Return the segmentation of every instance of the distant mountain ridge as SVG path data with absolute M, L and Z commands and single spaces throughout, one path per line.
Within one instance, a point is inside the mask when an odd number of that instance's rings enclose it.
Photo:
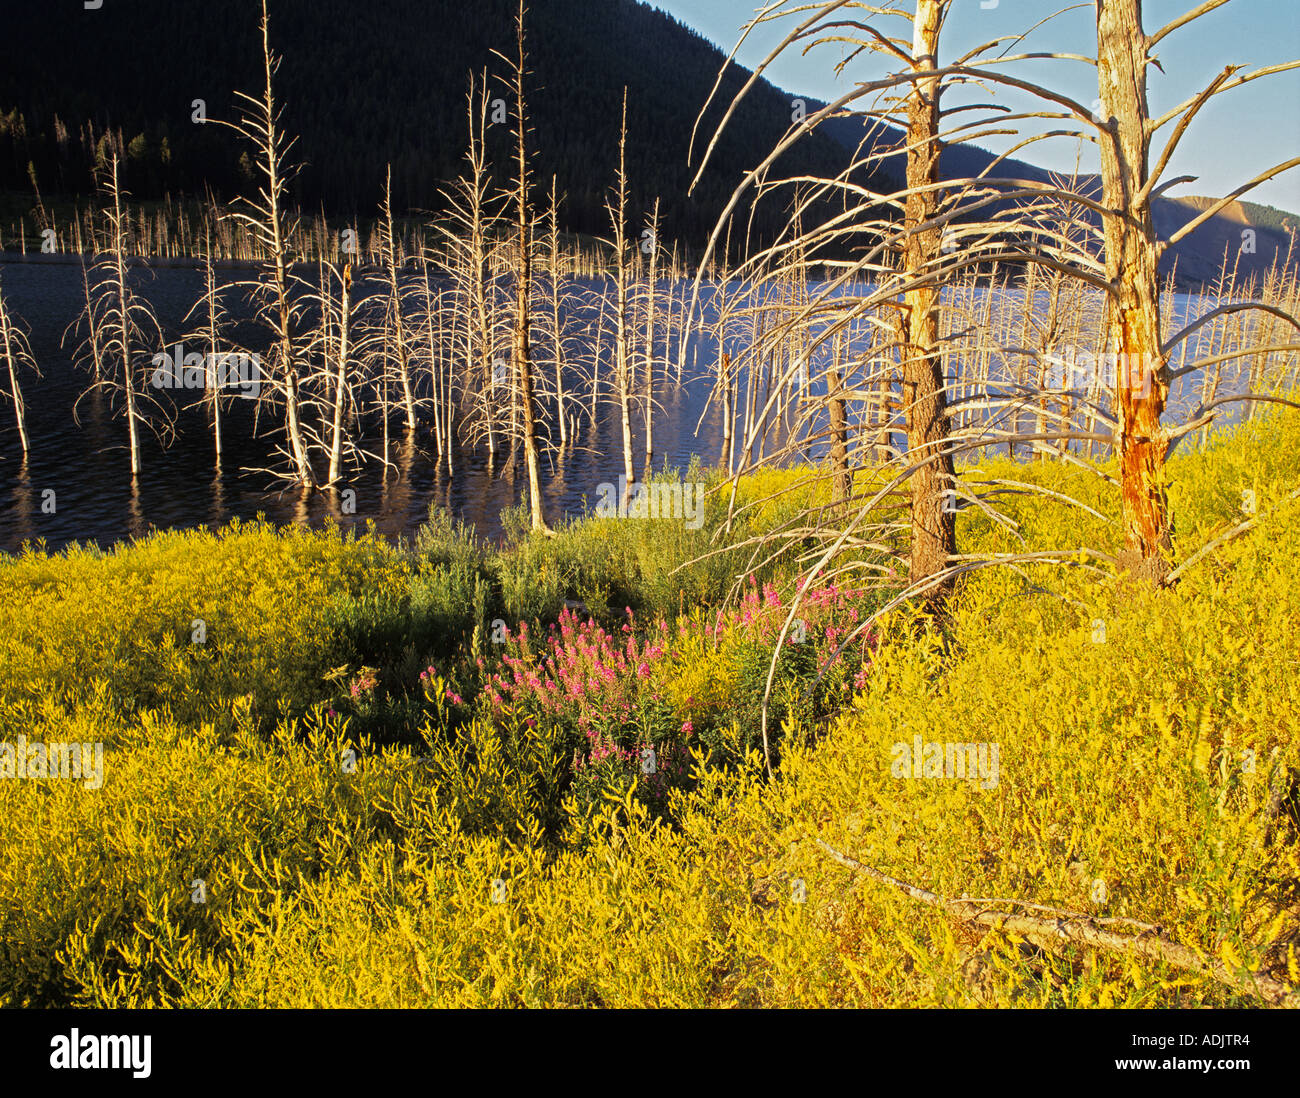
M 1168 249 L 1161 261 L 1162 273 L 1173 272 L 1179 286 L 1190 288 L 1214 281 L 1227 263 L 1228 270 L 1236 269 L 1239 284 L 1249 279 L 1261 280 L 1275 265 L 1300 269 L 1300 246 L 1295 245 L 1294 234 L 1300 227 L 1300 216 L 1270 207 L 1238 199 Z M 1162 196 L 1153 201 L 1153 216 L 1158 237 L 1166 239 L 1219 200 L 1201 196 L 1176 197 Z M 977 177 L 997 159 L 996 155 L 971 144 L 945 146 L 941 153 L 941 174 L 946 180 Z M 857 118 L 828 119 L 818 127 L 849 150 L 857 149 L 867 125 Z M 1006 158 L 994 171 L 998 176 L 1049 184 L 1058 175 L 1021 160 Z M 1095 197 L 1102 191 L 1099 175 L 1080 175 L 1078 185 L 1082 193 Z M 902 140 L 902 131 L 872 122 L 886 147 Z M 901 155 L 896 155 L 882 162 L 882 171 L 897 175 L 905 169 Z M 809 101 L 810 111 L 825 105 L 816 101 Z M 1253 236 L 1243 236 L 1243 230 L 1250 230 Z

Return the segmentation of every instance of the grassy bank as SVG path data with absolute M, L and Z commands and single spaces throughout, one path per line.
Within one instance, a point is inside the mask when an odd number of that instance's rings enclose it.
M 706 556 L 720 501 L 698 532 L 679 524 L 588 519 L 547 540 L 520 533 L 493 550 L 436 516 L 414 545 L 255 525 L 156 536 L 110 552 L 27 553 L 0 561 L 0 741 L 104 743 L 102 786 L 48 777 L 0 780 L 0 1002 L 9 1005 L 1258 1005 L 1248 973 L 1300 986 L 1295 638 L 1300 632 L 1300 554 L 1291 535 L 1300 516 L 1300 433 L 1293 418 L 1267 417 L 1171 464 L 1180 558 L 1242 520 L 1243 491 L 1253 492 L 1259 523 L 1188 569 L 1172 592 L 1127 589 L 1104 570 L 1028 562 L 970 573 L 942 630 L 922 629 L 901 609 L 846 646 L 843 639 L 891 593 L 814 585 L 776 668 L 770 730 L 777 780 L 765 776 L 759 708 L 777 635 L 804 569 L 787 555 L 748 577 L 748 548 Z M 1014 528 L 969 508 L 959 515 L 959 545 L 973 554 L 1119 545 L 1113 490 L 1076 466 L 987 462 L 966 479 L 1023 479 L 1091 506 L 1094 516 L 1041 493 L 998 498 Z M 929 905 L 834 860 L 816 839 L 865 865 L 946 898 L 997 898 L 1067 910 L 1118 933 L 1149 923 L 1215 973 L 1146 953 L 1043 941 L 1016 925 L 990 926 Z M 979 744 L 997 763 L 977 780 L 898 772 L 919 737 L 924 744 Z M 795 477 L 774 473 L 742 487 L 752 501 L 787 485 L 791 493 L 748 514 L 732 536 L 740 544 L 807 500 Z

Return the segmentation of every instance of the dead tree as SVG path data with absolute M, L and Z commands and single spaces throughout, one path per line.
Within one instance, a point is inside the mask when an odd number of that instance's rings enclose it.
M 643 389 L 642 397 L 645 432 L 645 461 L 643 479 L 648 481 L 651 476 L 654 456 L 654 435 L 655 367 L 656 299 L 659 252 L 659 199 L 656 198 L 652 214 L 647 221 L 643 250 L 648 256 L 646 277 L 643 299 L 644 318 Z
M 793 12 L 803 17 L 754 76 L 785 51 L 811 40 L 845 49 L 843 65 L 872 50 L 888 55 L 898 66 L 879 80 L 861 80 L 835 102 L 799 120 L 767 160 L 747 174 L 722 217 L 729 217 L 746 191 L 758 199 L 782 184 L 769 178 L 774 160 L 807 130 L 855 105 L 853 117 L 883 120 L 900 100 L 908 105 L 907 186 L 896 194 L 877 194 L 848 176 L 814 181 L 813 191 L 839 198 L 838 206 L 802 236 L 811 249 L 837 243 L 841 257 L 856 243 L 857 259 L 831 257 L 832 291 L 846 289 L 857 275 L 875 276 L 876 291 L 833 302 L 825 293 L 797 323 L 822 320 L 821 339 L 861 318 L 880 324 L 881 312 L 895 321 L 899 356 L 917 366 L 934 331 L 926 315 L 939 285 L 970 267 L 1010 264 L 1064 274 L 1103 295 L 1111 321 L 1108 363 L 1117 366 L 1112 395 L 1115 435 L 1078 430 L 1059 412 L 1049 431 L 1000 430 L 996 417 L 1023 402 L 1026 391 L 977 394 L 966 406 L 989 413 L 994 421 L 949 434 L 944 444 L 915 431 L 931 424 L 923 388 L 904 393 L 904 412 L 911 417 L 909 463 L 899 480 L 923 477 L 931 504 L 948 471 L 942 454 L 981 448 L 993 440 L 1042 444 L 1092 440 L 1116 445 L 1125 533 L 1121 566 L 1158 582 L 1167 572 L 1171 525 L 1164 488 L 1164 461 L 1191 425 L 1164 427 L 1159 423 L 1171 381 L 1202 366 L 1198 361 L 1171 371 L 1167 357 L 1179 343 L 1216 317 L 1243 309 L 1261 309 L 1296 325 L 1295 319 L 1268 302 L 1230 303 L 1166 339 L 1161 335 L 1158 260 L 1164 251 L 1249 189 L 1300 163 L 1300 156 L 1273 166 L 1202 212 L 1163 242 L 1155 239 L 1151 200 L 1180 180 L 1161 181 L 1169 161 L 1196 115 L 1210 99 L 1248 81 L 1298 65 L 1294 61 L 1241 74 L 1230 65 L 1199 93 L 1154 120 L 1147 115 L 1145 80 L 1155 44 L 1230 0 L 1208 0 L 1150 36 L 1142 32 L 1140 0 L 1098 0 L 1098 57 L 1049 51 L 1011 55 L 1002 45 L 1025 36 L 1003 36 L 940 66 L 931 58 L 950 0 L 916 0 L 911 14 L 849 0 L 813 5 L 770 4 L 745 30 Z M 1029 144 L 1060 137 L 1098 143 L 1103 167 L 1101 189 L 999 176 L 1001 161 Z M 976 139 L 1025 119 L 1049 119 L 1067 124 L 1025 137 L 973 179 L 941 179 L 931 174 L 923 152 L 940 141 Z M 971 122 L 932 121 L 927 90 L 941 91 L 943 81 L 996 85 L 1035 97 L 1039 110 L 979 105 Z M 1039 59 L 1076 61 L 1097 67 L 1101 108 L 1096 112 L 1050 87 L 1009 74 L 1010 65 Z M 913 585 L 946 584 L 943 573 L 967 568 L 959 559 L 942 566 L 926 546 L 943 544 L 913 507 L 911 541 L 923 554 L 911 561 Z M 1041 205 L 1050 199 L 1068 220 L 1095 218 L 1105 245 L 1101 259 L 1078 239 L 1043 223 Z M 786 238 L 751 259 L 749 271 L 777 277 L 796 241 Z M 898 150 L 868 130 L 855 167 L 878 164 Z M 857 16 L 910 18 L 912 40 L 887 35 Z M 1151 155 L 1152 135 L 1173 122 L 1173 132 L 1157 155 Z M 1218 406 L 1236 397 L 1213 400 L 1191 418 L 1199 428 Z M 770 328 L 771 339 L 789 339 L 797 324 Z M 887 97 L 884 109 L 855 106 L 870 96 Z M 875 257 L 898 253 L 901 270 L 892 270 Z M 925 387 L 935 379 L 914 369 L 914 381 Z M 1106 421 L 1105 409 L 1090 408 L 1089 421 Z M 900 222 L 879 212 L 892 208 L 903 215 Z
M 901 370 L 909 456 L 916 465 L 910 487 L 911 509 L 910 578 L 914 584 L 943 573 L 956 550 L 955 511 L 949 504 L 954 478 L 953 455 L 947 444 L 951 429 L 939 348 L 938 285 L 934 280 L 919 278 L 941 259 L 942 226 L 935 221 L 939 206 L 940 102 L 942 84 L 937 74 L 940 33 L 947 0 L 916 0 L 910 63 L 913 76 L 907 96 L 906 196 L 904 218 L 903 271 L 915 284 L 905 292 L 900 326 Z M 945 598 L 953 586 L 948 578 L 928 591 L 930 600 Z
M 558 222 L 559 202 L 556 177 L 553 176 L 547 217 L 546 246 L 547 291 L 545 312 L 546 330 L 553 349 L 556 410 L 561 448 L 568 448 L 569 432 L 566 405 L 565 373 L 569 363 L 566 351 L 566 327 L 563 257 L 560 244 Z
M 185 341 L 198 340 L 205 349 L 208 363 L 206 390 L 202 399 L 208 413 L 213 432 L 216 466 L 220 466 L 223 454 L 222 410 L 223 388 L 228 381 L 223 368 L 231 352 L 223 352 L 221 347 L 230 319 L 222 298 L 222 289 L 218 284 L 210 228 L 205 235 L 203 262 L 204 291 L 202 296 L 191 309 L 186 318 L 187 323 L 202 308 L 202 314 L 195 327 L 184 336 Z
M 496 401 L 495 338 L 492 280 L 489 273 L 489 251 L 502 219 L 501 196 L 492 188 L 485 139 L 488 105 L 487 74 L 471 79 L 467 102 L 469 138 L 466 156 L 466 169 L 451 189 L 442 191 L 448 206 L 448 217 L 437 225 L 446 253 L 445 266 L 452 283 L 451 293 L 454 323 L 454 345 L 463 361 L 464 390 L 477 416 L 466 425 L 471 436 L 486 436 L 490 458 L 496 458 L 499 442 Z
M 613 195 L 606 198 L 606 209 L 611 222 L 612 236 L 608 242 L 614 253 L 615 298 L 614 307 L 614 369 L 621 420 L 624 477 L 629 493 L 634 482 L 631 400 L 632 382 L 631 325 L 629 315 L 630 295 L 629 291 L 630 275 L 628 257 L 627 222 L 628 181 L 626 172 L 627 92 L 624 88 L 619 150 L 619 164 Z
M 1148 115 L 1147 80 L 1152 48 L 1168 34 L 1223 5 L 1229 0 L 1209 0 L 1150 36 L 1143 29 L 1141 0 L 1098 0 L 1096 21 L 1099 94 L 1105 119 L 1101 141 L 1106 273 L 1112 297 L 1110 347 L 1118 362 L 1118 450 L 1126 543 L 1122 561 L 1127 568 L 1155 582 L 1163 582 L 1172 565 L 1172 522 L 1166 493 L 1165 458 L 1172 436 L 1161 424 L 1171 380 L 1167 354 L 1187 331 L 1166 342 L 1161 333 L 1159 262 L 1162 251 L 1248 189 L 1299 163 L 1300 156 L 1279 164 L 1195 218 L 1162 245 L 1155 232 L 1151 206 L 1159 180 L 1193 118 L 1212 97 L 1250 79 L 1294 65 L 1276 66 L 1237 78 L 1240 66 L 1227 65 L 1198 95 L 1155 121 Z M 1152 135 L 1175 118 L 1179 119 L 1153 170 L 1150 165 Z
M 334 381 L 333 413 L 328 476 L 327 485 L 335 485 L 340 478 L 343 453 L 343 436 L 344 432 L 343 415 L 348 386 L 349 339 L 351 324 L 351 303 L 352 267 L 349 262 L 344 267 L 340 280 L 339 330 L 336 373 Z
M 410 355 L 403 312 L 403 294 L 398 263 L 391 197 L 391 164 L 387 174 L 379 229 L 381 261 L 387 290 L 385 334 L 392 353 L 393 363 L 400 383 L 407 430 L 414 433 L 416 427 L 416 406 L 411 379 Z
M 154 354 L 154 371 L 144 369 L 141 360 L 153 348 L 163 348 L 163 335 L 153 308 L 132 286 L 128 261 L 130 241 L 129 217 L 119 179 L 119 161 L 113 155 L 103 185 L 109 203 L 103 213 L 107 226 L 105 249 L 87 274 L 90 296 L 84 316 L 90 331 L 86 344 L 98 350 L 98 374 L 83 396 L 98 391 L 122 397 L 128 433 L 131 475 L 134 481 L 141 471 L 141 433 L 149 429 L 164 444 L 174 435 L 173 406 L 150 394 L 151 383 L 154 391 L 189 387 L 184 372 L 187 363 L 171 360 L 164 350 Z M 202 364 L 189 367 L 205 373 Z
M 511 66 L 511 80 L 514 98 L 515 144 L 515 176 L 512 189 L 512 203 L 515 209 L 515 312 L 513 334 L 513 367 L 522 414 L 522 429 L 525 463 L 528 480 L 531 527 L 537 531 L 546 531 L 541 487 L 538 418 L 531 348 L 531 297 L 533 290 L 533 214 L 530 195 L 531 172 L 527 141 L 529 127 L 524 92 L 527 63 L 525 27 L 526 3 L 520 0 L 516 18 L 516 56 Z
M 7 370 L 9 382 L 9 391 L 3 394 L 13 403 L 18 434 L 24 457 L 29 453 L 30 447 L 26 423 L 24 400 L 19 380 L 19 368 L 29 368 L 39 376 L 39 370 L 32 352 L 28 333 L 18 320 L 10 315 L 3 293 L 0 287 L 0 356 Z
M 953 199 L 944 195 L 937 169 L 943 138 L 940 98 L 948 72 L 937 64 L 940 34 L 951 0 L 916 0 L 911 12 L 842 0 L 818 5 L 768 5 L 744 30 L 789 14 L 803 17 L 730 104 L 701 161 L 701 175 L 738 103 L 775 57 L 806 44 L 853 44 L 852 54 L 843 63 L 879 51 L 897 67 L 879 80 L 860 81 L 839 100 L 811 115 L 794 111 L 792 127 L 764 161 L 745 176 L 716 226 L 700 269 L 710 261 L 724 225 L 747 192 L 757 202 L 788 187 L 796 191 L 789 223 L 778 241 L 749 256 L 738 272 L 758 284 L 776 284 L 813 262 L 821 262 L 835 277 L 799 308 L 757 326 L 763 337 L 742 354 L 752 378 L 760 362 L 774 360 L 786 365 L 767 393 L 766 403 L 748 416 L 738 476 L 752 468 L 751 449 L 786 402 L 793 376 L 821 358 L 820 399 L 803 403 L 802 428 L 816 433 L 767 454 L 768 461 L 786 457 L 813 441 L 830 446 L 832 497 L 844 501 L 851 492 L 852 470 L 847 467 L 848 402 L 876 399 L 875 393 L 850 392 L 826 350 L 863 323 L 891 331 L 893 342 L 877 351 L 896 355 L 903 383 L 902 409 L 908 446 L 901 482 L 908 493 L 909 577 L 920 598 L 935 606 L 952 590 L 945 573 L 956 547 L 953 508 L 954 468 L 947 388 L 943 374 L 937 304 L 941 285 L 956 269 L 942 247 L 946 223 L 955 216 Z M 849 114 L 864 121 L 863 144 L 840 175 L 828 179 L 772 180 L 771 167 L 790 146 L 826 118 Z M 906 183 L 897 193 L 876 193 L 862 180 L 865 170 L 901 158 L 906 164 Z M 910 36 L 888 35 L 855 16 L 906 19 Z M 901 144 L 884 140 L 878 122 L 901 120 L 905 128 Z M 855 369 L 861 356 L 847 344 L 845 368 Z
M 272 367 L 266 376 L 284 405 L 285 429 L 290 470 L 287 478 L 308 489 L 315 484 L 301 417 L 301 383 L 298 356 L 300 314 L 292 274 L 300 218 L 287 207 L 288 188 L 299 167 L 289 158 L 297 138 L 287 138 L 281 124 L 282 110 L 275 101 L 273 83 L 281 59 L 271 51 L 266 0 L 262 1 L 261 33 L 265 86 L 260 98 L 236 92 L 243 106 L 240 120 L 227 124 L 253 146 L 255 167 L 262 180 L 256 198 L 242 198 L 243 208 L 227 216 L 244 227 L 262 250 L 261 276 L 249 286 L 257 303 L 259 320 L 270 329 L 274 342 Z

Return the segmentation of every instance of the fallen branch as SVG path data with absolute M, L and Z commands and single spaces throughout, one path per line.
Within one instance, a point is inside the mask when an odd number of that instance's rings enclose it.
M 892 877 L 838 851 L 817 837 L 813 840 L 837 862 L 876 881 L 903 892 L 914 900 L 940 909 L 963 921 L 1050 942 L 1070 942 L 1161 961 L 1177 968 L 1204 974 L 1235 990 L 1259 997 L 1272 1006 L 1300 1007 L 1300 992 L 1283 982 L 1254 972 L 1238 973 L 1221 961 L 1204 958 L 1198 951 L 1161 937 L 1161 927 L 1127 920 L 1113 920 L 1008 900 L 950 900 L 930 891 Z M 1034 916 L 989 910 L 986 905 L 995 903 L 1049 913 L 1055 917 Z M 1117 933 L 1107 927 L 1119 923 L 1140 928 L 1140 933 L 1132 936 Z

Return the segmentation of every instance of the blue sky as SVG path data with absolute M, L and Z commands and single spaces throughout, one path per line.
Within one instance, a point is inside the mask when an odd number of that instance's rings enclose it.
M 1300 154 L 1300 70 L 1265 77 L 1224 94 L 1201 111 L 1163 178 L 1195 174 L 1197 181 L 1172 190 L 1171 195 L 1224 195 L 1279 162 Z M 1200 91 L 1227 64 L 1245 64 L 1250 69 L 1300 59 L 1300 0 L 1234 0 L 1165 39 L 1155 48 L 1165 74 L 1152 67 L 1147 84 L 1153 115 L 1159 115 Z M 941 62 L 1000 35 L 1020 33 L 1066 6 L 1068 0 L 996 0 L 996 6 L 985 10 L 979 0 L 957 0 L 944 31 Z M 840 49 L 828 46 L 801 57 L 795 50 L 775 64 L 767 75 L 777 86 L 826 100 L 843 94 L 855 81 L 886 72 L 885 59 L 876 53 L 837 80 L 833 70 Z M 729 52 L 758 5 L 755 0 L 648 0 Z M 1016 53 L 1035 50 L 1095 54 L 1095 18 L 1092 0 L 1074 0 L 1076 7 L 1039 28 Z M 1088 105 L 1097 97 L 1095 68 L 1076 62 L 1031 62 L 1014 73 L 1052 86 Z M 1300 213 L 1300 168 L 1294 168 L 1242 197 Z M 1079 142 L 1051 139 L 1032 144 L 1020 156 L 1045 168 L 1068 171 L 1074 167 Z M 737 60 L 752 69 L 795 23 L 789 17 L 748 39 Z M 1148 34 L 1196 6 L 1199 0 L 1146 0 L 1143 7 Z M 993 101 L 1017 107 L 1027 102 L 999 89 Z M 976 143 L 1001 152 L 1009 140 L 990 136 Z M 1086 147 L 1081 164 L 1084 171 L 1097 170 L 1092 145 Z M 953 92 L 946 103 L 975 101 L 962 90 Z M 1170 124 L 1156 134 L 1156 150 L 1173 129 Z M 876 24 L 903 28 L 903 20 L 891 19 Z

